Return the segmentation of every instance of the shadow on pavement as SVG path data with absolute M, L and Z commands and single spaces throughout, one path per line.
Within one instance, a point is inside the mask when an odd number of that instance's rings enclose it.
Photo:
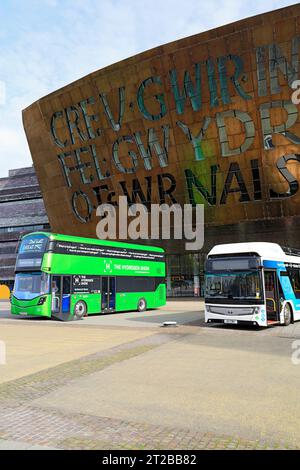
M 16 315 L 12 315 L 8 312 L 1 312 L 0 310 L 0 319 L 9 319 L 19 321 L 25 321 L 23 320 L 30 321 L 51 321 L 51 319 L 49 318 L 44 317 L 40 316 L 41 317 L 33 316 L 26 316 Z
M 127 318 L 125 320 L 137 322 L 156 323 L 163 323 L 167 321 L 175 321 L 179 324 L 188 324 L 197 322 L 199 316 L 199 321 L 202 322 L 205 320 L 201 320 L 201 313 L 193 312 L 185 311 L 187 312 L 173 313 L 175 314 L 169 313 L 163 313 L 155 315 L 147 315 L 147 311 L 144 316 L 140 316 Z

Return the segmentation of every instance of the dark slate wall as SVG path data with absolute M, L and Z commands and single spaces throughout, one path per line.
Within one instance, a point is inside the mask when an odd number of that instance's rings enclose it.
M 35 172 L 33 167 L 28 167 L 9 171 L 8 177 L 0 178 L 0 283 L 4 282 L 11 285 L 14 277 L 15 254 L 18 241 L 21 235 L 42 227 L 46 229 L 49 227 L 46 213 L 41 193 Z

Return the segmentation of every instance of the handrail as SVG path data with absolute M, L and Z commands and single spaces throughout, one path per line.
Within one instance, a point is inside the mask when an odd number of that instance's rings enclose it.
M 268 301 L 268 300 L 272 302 L 273 302 L 274 311 L 276 311 L 276 303 L 274 299 L 272 298 L 266 298 L 266 301 Z

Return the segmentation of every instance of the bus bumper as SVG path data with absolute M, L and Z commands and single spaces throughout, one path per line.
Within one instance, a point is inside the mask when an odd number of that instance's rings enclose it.
M 50 298 L 48 295 L 46 301 L 42 305 L 38 305 L 39 299 L 34 299 L 30 301 L 19 300 L 12 296 L 11 301 L 11 314 L 14 315 L 28 316 L 41 317 L 51 317 L 50 309 L 48 303 L 50 302 Z
M 264 305 L 255 305 L 251 306 L 239 305 L 234 305 L 222 306 L 218 305 L 206 304 L 205 307 L 205 323 L 241 324 L 256 326 L 267 326 L 266 311 Z

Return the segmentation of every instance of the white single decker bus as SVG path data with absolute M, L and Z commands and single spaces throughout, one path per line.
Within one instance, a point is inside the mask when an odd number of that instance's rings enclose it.
M 241 323 L 263 327 L 276 324 L 288 325 L 292 322 L 300 319 L 300 250 L 282 247 L 275 243 L 261 242 L 224 244 L 215 246 L 208 254 L 205 267 L 205 323 L 213 322 L 233 324 Z

